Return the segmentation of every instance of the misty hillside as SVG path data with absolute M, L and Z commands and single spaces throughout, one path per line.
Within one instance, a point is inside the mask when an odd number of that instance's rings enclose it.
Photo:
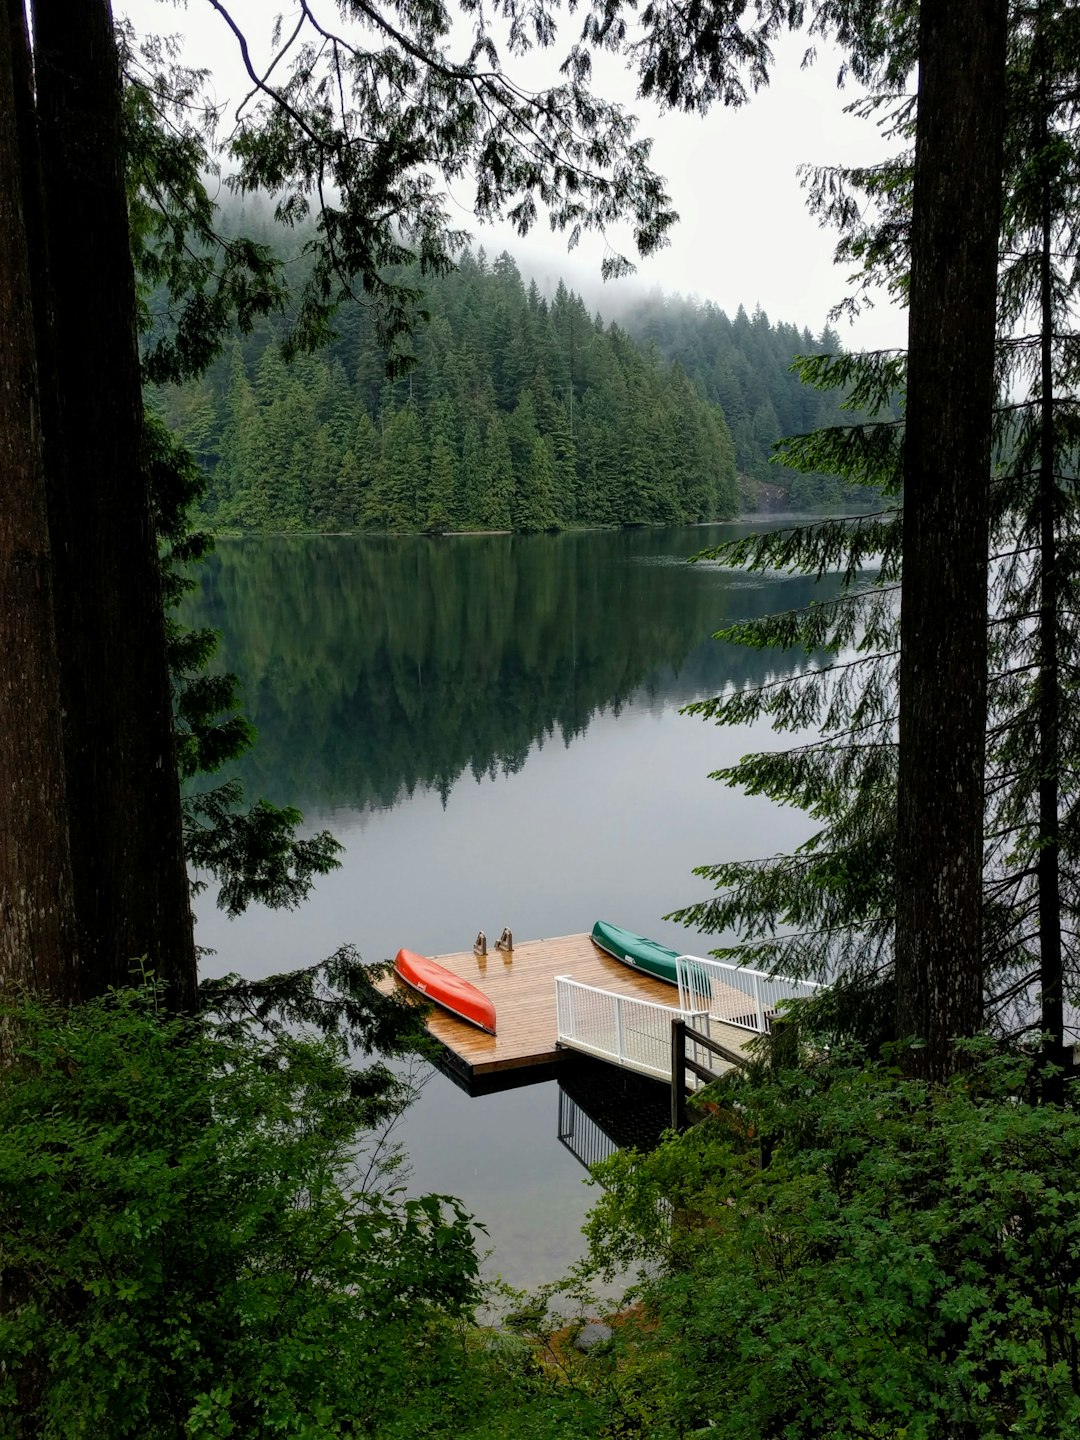
M 197 384 L 158 392 L 154 402 L 195 453 L 208 476 L 206 517 L 218 525 L 248 530 L 546 530 L 579 526 L 673 523 L 720 519 L 761 506 L 829 504 L 843 497 L 835 480 L 797 475 L 768 464 L 773 440 L 837 418 L 835 399 L 805 388 L 789 371 L 792 356 L 836 345 L 835 335 L 812 336 L 740 310 L 733 321 L 713 306 L 651 296 L 629 309 L 620 325 L 606 323 L 560 282 L 550 299 L 524 280 L 508 253 L 490 262 L 482 252 L 464 254 L 455 272 L 422 280 L 428 318 L 410 337 L 416 367 L 391 383 L 372 315 L 362 304 L 346 304 L 336 317 L 337 338 L 322 350 L 285 365 L 279 347 L 284 327 L 265 321 L 233 345 Z

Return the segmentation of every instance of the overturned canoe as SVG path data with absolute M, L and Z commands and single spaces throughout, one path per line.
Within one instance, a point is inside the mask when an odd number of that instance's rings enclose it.
M 677 984 L 676 962 L 678 958 L 678 952 L 649 939 L 604 921 L 597 921 L 592 928 L 592 940 L 599 948 L 615 958 L 648 974 L 672 984 Z
M 679 953 L 657 942 L 603 921 L 597 921 L 592 928 L 591 937 L 597 947 L 618 960 L 658 979 L 674 985 L 678 984 L 677 962 L 680 957 Z M 684 983 L 688 980 L 694 996 L 708 997 L 709 993 L 709 979 L 705 968 L 699 965 L 692 965 L 684 971 Z
M 398 951 L 394 964 L 398 977 L 423 996 L 458 1018 L 466 1020 L 492 1035 L 496 1034 L 496 1018 L 495 1007 L 489 998 L 475 986 L 434 961 L 403 948 Z

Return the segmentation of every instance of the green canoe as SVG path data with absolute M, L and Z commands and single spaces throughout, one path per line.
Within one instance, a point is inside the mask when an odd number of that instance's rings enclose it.
M 680 953 L 656 942 L 603 921 L 597 921 L 592 928 L 591 939 L 601 950 L 632 967 L 674 985 L 678 984 L 676 962 Z M 705 998 L 710 992 L 708 976 L 704 969 L 696 967 L 691 973 L 693 989 Z

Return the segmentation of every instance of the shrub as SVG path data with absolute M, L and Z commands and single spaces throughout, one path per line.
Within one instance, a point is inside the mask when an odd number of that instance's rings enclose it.
M 637 1421 L 649 1436 L 681 1436 L 707 1426 L 712 1440 L 815 1436 L 935 1440 L 939 1437 L 1065 1436 L 1080 1432 L 1080 1119 L 1071 1111 L 1023 1102 L 1024 1067 L 991 1061 L 944 1089 L 907 1082 L 885 1066 L 833 1063 L 775 1078 L 733 1079 L 719 1093 L 728 1106 L 738 1105 L 739 1126 L 710 1118 L 648 1157 L 618 1156 L 601 1168 L 608 1189 L 589 1220 L 593 1265 L 600 1270 L 635 1260 L 648 1262 L 640 1288 L 648 1324 L 622 1336 L 624 1397 L 632 1392 Z
M 159 1014 L 155 991 L 143 988 L 66 1012 L 37 1001 L 18 1004 L 0 1017 L 18 1054 L 0 1078 L 0 1435 L 56 1437 L 308 1437 L 399 1433 L 403 1403 L 418 1415 L 410 1433 L 430 1433 L 421 1412 L 439 1413 L 438 1379 L 452 1363 L 454 1318 L 468 1316 L 479 1294 L 472 1227 L 457 1202 L 439 1195 L 406 1200 L 399 1192 L 356 1187 L 357 1132 L 371 1105 L 332 1042 L 280 1035 L 271 1042 Z

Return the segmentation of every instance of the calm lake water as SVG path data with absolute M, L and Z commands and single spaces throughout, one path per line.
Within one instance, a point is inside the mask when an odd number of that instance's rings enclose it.
M 492 938 L 507 924 L 520 940 L 583 931 L 601 917 L 688 951 L 717 943 L 663 920 L 664 913 L 709 893 L 692 866 L 788 849 L 810 831 L 804 816 L 737 794 L 706 777 L 747 752 L 776 744 L 767 726 L 725 730 L 679 714 L 680 706 L 736 683 L 789 673 L 796 661 L 777 652 L 752 652 L 714 641 L 711 634 L 734 620 L 806 604 L 814 588 L 805 578 L 753 577 L 707 564 L 686 565 L 688 555 L 748 527 L 727 526 L 550 536 L 280 538 L 222 542 L 203 572 L 188 618 L 222 630 L 221 665 L 239 674 L 259 746 L 238 768 L 248 794 L 300 807 L 309 829 L 330 828 L 345 846 L 342 869 L 321 881 L 303 910 L 290 914 L 254 911 L 234 922 L 215 909 L 212 890 L 199 899 L 197 941 L 215 950 L 203 970 L 261 975 L 314 962 L 348 941 L 373 960 L 393 955 L 401 945 L 429 954 L 468 948 L 480 927 Z M 410 1152 L 412 1189 L 458 1194 L 489 1230 L 488 1272 L 525 1287 L 556 1277 L 581 1251 L 580 1227 L 591 1198 L 583 1168 L 559 1138 L 560 1095 L 554 1082 L 473 1100 L 435 1071 L 394 1133 Z M 608 1104 L 629 1114 L 639 1101 L 616 1094 Z M 587 1076 L 576 1098 L 589 1104 Z

